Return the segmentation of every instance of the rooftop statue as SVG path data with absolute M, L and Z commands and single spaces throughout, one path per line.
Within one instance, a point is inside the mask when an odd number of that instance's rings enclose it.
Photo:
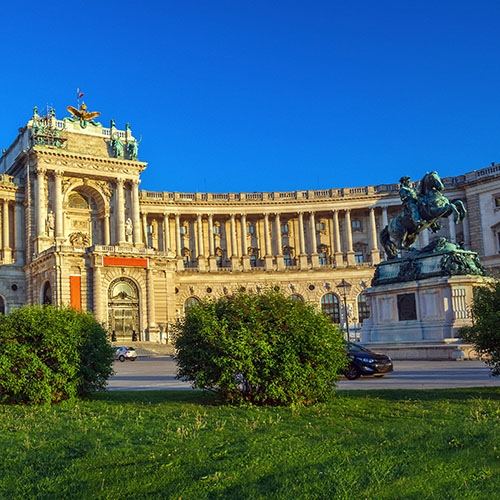
M 441 227 L 438 219 L 453 215 L 456 224 L 460 222 L 466 217 L 466 210 L 462 200 L 455 200 L 451 202 L 443 195 L 444 186 L 437 172 L 433 171 L 425 174 L 420 183 L 418 192 L 413 188 L 409 177 L 405 176 L 400 179 L 400 196 L 403 204 L 402 212 L 390 221 L 388 225 L 380 232 L 380 239 L 389 260 L 397 258 L 400 250 L 409 249 L 417 240 L 420 232 L 426 229 L 436 233 Z
M 87 122 L 93 123 L 94 118 L 100 117 L 100 112 L 88 112 L 86 104 L 82 102 L 78 109 L 72 106 L 67 106 L 67 110 L 74 116 L 69 120 L 74 121 L 79 120 L 82 128 L 86 127 Z

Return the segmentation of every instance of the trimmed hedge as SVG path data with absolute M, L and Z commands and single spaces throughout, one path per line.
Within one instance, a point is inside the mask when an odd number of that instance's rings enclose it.
M 104 329 L 90 313 L 78 312 L 70 308 L 55 308 L 51 306 L 25 306 L 5 316 L 0 316 L 0 403 L 17 404 L 40 404 L 55 403 L 78 396 L 84 396 L 94 391 L 105 390 L 108 378 L 112 375 L 113 351 Z
M 308 404 L 328 400 L 333 394 L 339 374 L 346 366 L 345 346 L 342 333 L 325 315 L 302 301 L 292 299 L 272 288 L 262 293 L 255 294 L 243 292 L 214 301 L 206 300 L 189 308 L 186 312 L 185 318 L 178 323 L 175 344 L 177 351 L 178 377 L 192 381 L 194 388 L 208 388 L 217 391 L 223 402 L 235 404 L 247 402 L 258 405 L 290 405 L 300 403 Z

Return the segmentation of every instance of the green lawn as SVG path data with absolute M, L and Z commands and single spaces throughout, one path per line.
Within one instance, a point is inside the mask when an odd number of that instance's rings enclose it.
M 110 392 L 89 400 L 42 407 L 0 406 L 0 499 L 184 499 L 356 499 L 497 499 L 500 491 L 500 390 L 495 388 L 433 391 L 341 391 L 332 403 L 300 408 L 249 408 L 223 407 L 213 404 L 209 395 L 195 391 Z

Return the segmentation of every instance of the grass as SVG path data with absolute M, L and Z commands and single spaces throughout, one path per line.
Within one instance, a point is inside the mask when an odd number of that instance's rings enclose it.
M 496 498 L 500 489 L 500 390 L 495 388 L 425 391 L 341 391 L 333 402 L 309 407 L 287 408 L 222 407 L 215 404 L 209 395 L 196 391 L 112 392 L 94 396 L 93 400 L 71 402 L 41 407 L 0 406 L 0 499 L 184 499 L 350 499 L 477 499 Z

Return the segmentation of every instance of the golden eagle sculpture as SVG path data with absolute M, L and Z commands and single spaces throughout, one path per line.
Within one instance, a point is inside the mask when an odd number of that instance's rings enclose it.
M 88 112 L 85 103 L 82 103 L 78 109 L 72 106 L 67 106 L 67 110 L 72 114 L 74 118 L 79 120 L 80 122 L 84 122 L 91 121 L 96 117 L 100 116 L 100 112 Z

